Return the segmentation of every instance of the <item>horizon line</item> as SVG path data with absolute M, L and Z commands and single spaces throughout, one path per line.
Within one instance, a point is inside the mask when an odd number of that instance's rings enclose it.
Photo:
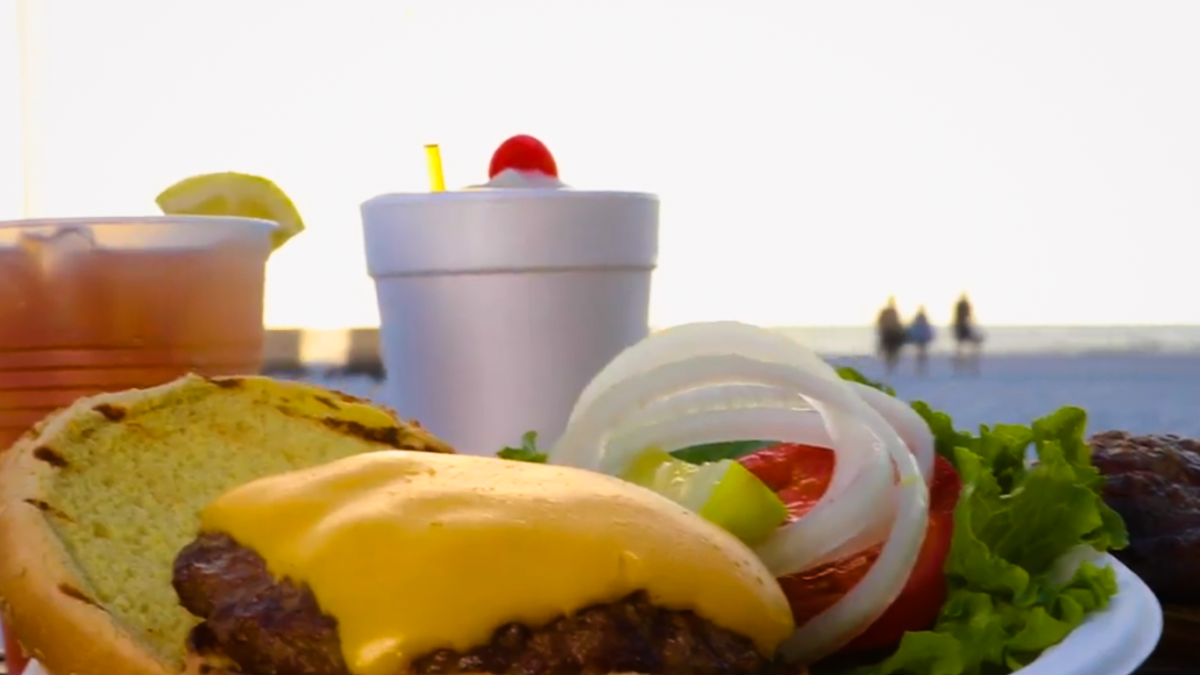
M 1177 328 L 1200 329 L 1200 323 L 1136 323 L 1070 324 L 1000 323 L 977 323 L 986 330 L 995 329 L 1041 329 L 1052 328 L 1056 329 Z M 336 326 L 332 327 L 285 325 L 264 325 L 264 330 L 272 331 L 345 332 L 359 330 L 378 330 L 380 325 Z M 770 329 L 810 329 L 823 330 L 846 329 L 874 329 L 873 323 L 852 324 L 785 324 L 754 324 Z M 690 322 L 684 322 L 659 326 L 650 326 L 650 332 L 656 331 Z M 932 325 L 939 327 L 953 327 L 953 323 L 941 323 L 933 322 Z

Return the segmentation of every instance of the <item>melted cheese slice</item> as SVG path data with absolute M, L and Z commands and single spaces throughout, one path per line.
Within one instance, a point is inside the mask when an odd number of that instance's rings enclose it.
M 443 647 L 461 651 L 486 643 L 499 626 L 513 621 L 535 626 L 594 604 L 614 601 L 636 590 L 646 590 L 655 604 L 666 608 L 692 610 L 718 625 L 752 639 L 767 656 L 794 628 L 789 606 L 776 581 L 753 553 L 735 538 L 691 512 L 643 488 L 604 475 L 566 467 L 522 463 L 470 456 L 397 451 L 362 454 L 316 468 L 258 480 L 226 493 L 203 511 L 202 530 L 224 532 L 263 555 L 273 574 L 308 584 L 323 610 L 336 618 L 346 664 L 356 675 L 390 675 L 404 671 L 411 659 Z

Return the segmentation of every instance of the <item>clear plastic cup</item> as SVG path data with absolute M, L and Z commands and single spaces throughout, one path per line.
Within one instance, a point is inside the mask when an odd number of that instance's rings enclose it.
M 191 371 L 212 376 L 257 373 L 262 359 L 264 272 L 275 222 L 241 218 L 170 216 L 127 218 L 55 219 L 0 222 L 0 452 L 7 448 L 34 423 L 80 397 L 102 392 L 159 385 Z M 3 628 L 11 674 L 19 672 L 22 661 L 7 625 Z
M 385 396 L 401 415 L 413 418 L 464 453 L 492 455 L 505 445 L 518 445 L 525 431 L 537 431 L 543 447 L 557 440 L 576 399 L 591 378 L 619 352 L 647 336 L 651 277 L 657 261 L 659 202 L 653 194 L 544 189 L 513 189 L 382 195 L 362 205 L 367 266 L 375 282 L 381 322 L 380 339 L 387 379 Z

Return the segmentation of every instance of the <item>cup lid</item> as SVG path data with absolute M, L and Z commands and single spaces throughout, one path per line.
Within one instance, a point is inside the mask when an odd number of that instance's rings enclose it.
M 361 207 L 368 271 L 374 277 L 451 273 L 474 273 L 594 269 L 653 269 L 657 259 L 659 203 L 657 196 L 646 193 L 532 189 L 382 195 L 365 202 Z

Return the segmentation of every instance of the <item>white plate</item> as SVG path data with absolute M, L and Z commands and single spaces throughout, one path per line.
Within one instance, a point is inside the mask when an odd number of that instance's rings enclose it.
M 1129 675 L 1151 654 L 1157 644 L 1163 629 L 1163 617 L 1161 607 L 1152 592 L 1139 578 L 1120 562 L 1108 557 L 1116 572 L 1119 590 L 1106 610 L 1092 615 L 1062 642 L 1047 650 L 1035 661 L 1012 675 Z M 49 675 L 33 660 L 25 671 L 25 675 Z
M 1153 651 L 1163 632 L 1163 614 L 1160 604 L 1145 583 L 1124 565 L 1110 556 L 1105 556 L 1116 572 L 1119 591 L 1112 599 L 1108 608 L 1090 616 L 1062 642 L 1047 650 L 1035 661 L 1012 675 L 1128 675 L 1138 668 Z

